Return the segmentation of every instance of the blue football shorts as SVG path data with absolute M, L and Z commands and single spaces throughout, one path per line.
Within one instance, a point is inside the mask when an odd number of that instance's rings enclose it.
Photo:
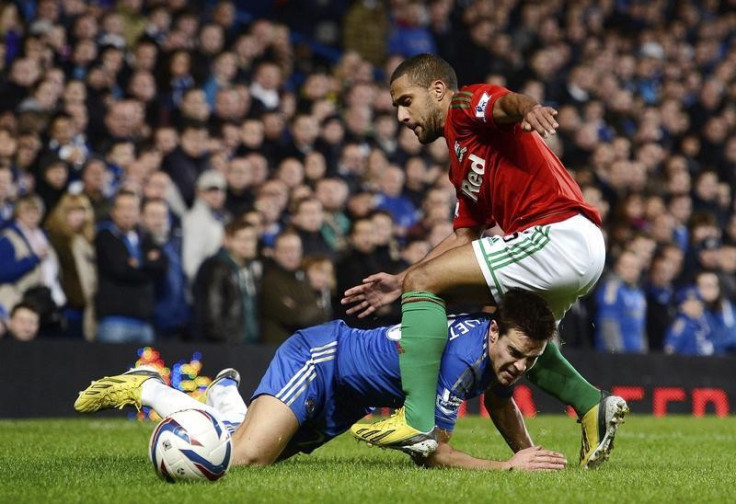
M 355 423 L 374 409 L 361 402 L 347 387 L 339 387 L 337 359 L 340 335 L 349 333 L 349 329 L 343 321 L 334 321 L 322 325 L 298 331 L 283 343 L 278 349 L 259 385 L 251 397 L 251 401 L 262 395 L 270 395 L 280 400 L 292 410 L 298 420 L 300 428 L 287 447 L 287 451 L 292 450 L 308 453 L 349 429 Z

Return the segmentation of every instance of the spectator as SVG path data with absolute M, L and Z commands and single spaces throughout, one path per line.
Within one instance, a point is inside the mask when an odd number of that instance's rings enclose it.
M 191 207 L 194 202 L 195 194 L 195 187 L 197 179 L 209 166 L 209 155 L 207 149 L 207 144 L 209 136 L 206 126 L 202 123 L 187 123 L 182 130 L 179 145 L 163 158 L 162 169 L 168 173 L 187 205 Z
M 336 268 L 337 274 L 337 292 L 341 294 L 351 287 L 363 281 L 363 279 L 381 269 L 379 258 L 376 253 L 375 230 L 373 221 L 367 216 L 353 219 L 349 236 L 350 247 L 343 257 L 338 263 Z M 378 322 L 372 320 L 358 319 L 352 316 L 349 322 L 357 327 L 371 327 Z M 381 324 L 390 323 L 385 317 L 391 312 L 384 307 L 376 314 Z M 336 317 L 348 319 L 345 305 L 336 305 Z
M 678 313 L 676 319 L 668 329 L 664 341 L 664 350 L 666 354 L 699 355 L 703 356 L 712 355 L 714 351 L 713 343 L 710 339 L 711 333 L 704 311 L 704 304 L 696 288 L 691 286 L 681 290 L 677 295 Z
M 202 173 L 197 180 L 197 196 L 194 206 L 183 218 L 183 267 L 189 281 L 193 282 L 201 263 L 219 249 L 224 231 L 225 216 L 224 211 L 226 180 L 219 172 L 209 170 Z
M 28 290 L 42 288 L 48 293 L 44 297 L 52 299 L 56 306 L 63 306 L 66 300 L 59 282 L 59 263 L 55 251 L 51 247 L 45 234 L 39 226 L 45 210 L 42 201 L 37 196 L 28 195 L 20 198 L 16 203 L 13 222 L 0 233 L 0 262 L 3 266 L 0 270 L 0 306 L 6 313 L 27 294 Z
M 48 159 L 43 160 L 41 170 L 40 176 L 37 181 L 37 194 L 42 200 L 45 207 L 52 211 L 66 191 L 69 179 L 69 164 L 54 155 L 50 155 Z
M 69 337 L 93 341 L 95 332 L 94 295 L 97 289 L 97 271 L 95 267 L 94 230 L 94 214 L 89 200 L 83 195 L 75 195 L 67 193 L 61 199 L 59 203 L 50 215 L 46 225 L 51 243 L 59 258 L 61 277 L 61 285 L 67 300 L 63 313 L 67 323 L 65 334 Z
M 596 325 L 596 347 L 599 351 L 610 352 L 642 353 L 647 351 L 647 342 L 645 330 L 646 324 L 646 299 L 643 289 L 638 285 L 642 267 L 641 260 L 633 251 L 625 251 L 616 259 L 614 270 L 597 288 L 596 295 L 598 310 Z
M 153 317 L 153 325 L 155 329 L 157 338 L 161 340 L 177 338 L 183 340 L 189 333 L 190 311 L 187 299 L 187 281 L 183 269 L 181 232 L 172 232 L 171 223 L 171 216 L 169 206 L 163 198 L 148 198 L 143 203 L 141 213 L 141 227 L 150 237 L 163 254 L 166 264 L 165 274 L 156 277 L 154 281 L 155 305 Z
M 409 198 L 403 195 L 405 175 L 403 171 L 398 166 L 390 165 L 384 172 L 379 182 L 380 190 L 377 196 L 377 208 L 385 210 L 391 214 L 399 236 L 405 236 L 407 232 L 416 222 L 416 210 Z
M 166 273 L 166 258 L 149 235 L 141 233 L 138 229 L 140 218 L 140 200 L 134 193 L 122 191 L 115 196 L 111 213 L 111 221 L 102 227 L 95 239 L 95 245 L 99 285 L 95 303 L 98 320 L 97 341 L 108 343 L 128 343 L 151 344 L 155 337 L 151 322 L 155 306 L 154 281 Z
M 648 337 L 649 349 L 653 351 L 663 351 L 663 338 L 668 328 L 673 322 L 677 312 L 675 304 L 675 290 L 674 281 L 679 273 L 679 267 L 664 254 L 660 253 L 653 259 L 649 273 L 646 288 L 646 330 Z
M 104 160 L 97 157 L 90 157 L 83 166 L 82 171 L 82 194 L 87 197 L 91 204 L 93 209 L 95 221 L 98 223 L 109 218 L 111 203 L 108 193 L 112 176 Z
M 383 64 L 387 54 L 387 36 L 389 32 L 389 18 L 383 3 L 373 0 L 361 0 L 354 3 L 347 12 L 343 21 L 343 45 L 346 51 L 356 51 L 362 58 L 378 67 Z
M 322 203 L 324 215 L 324 223 L 321 231 L 325 239 L 332 249 L 338 252 L 342 252 L 346 247 L 346 236 L 350 227 L 350 221 L 345 212 L 345 207 L 348 195 L 348 191 L 347 184 L 339 178 L 323 178 L 316 183 L 315 197 Z
M 261 338 L 258 310 L 258 299 L 261 288 L 262 265 L 257 259 L 257 233 L 255 227 L 241 220 L 235 220 L 226 226 L 223 241 L 223 245 L 217 253 L 203 262 L 197 274 L 193 289 L 196 318 L 196 330 L 199 337 L 209 341 L 234 344 L 249 343 L 259 343 Z
M 235 218 L 248 211 L 252 210 L 254 202 L 254 197 L 251 190 L 252 176 L 252 164 L 246 157 L 236 157 L 229 162 L 226 174 L 227 188 L 225 207 L 228 213 Z
M 321 232 L 324 224 L 324 214 L 322 204 L 318 198 L 309 196 L 295 201 L 292 207 L 292 218 L 291 222 L 294 226 L 297 233 L 300 237 L 302 242 L 303 252 L 304 256 L 324 256 L 331 260 L 335 258 L 336 254 L 327 241 Z
M 736 353 L 736 310 L 732 302 L 723 295 L 718 277 L 714 272 L 702 271 L 695 274 L 695 284 L 699 297 L 703 300 L 705 315 L 710 331 L 710 339 L 713 343 L 715 354 Z
M 15 185 L 13 182 L 13 174 L 9 167 L 0 166 L 0 231 L 11 222 L 12 218 L 14 205 L 13 202 L 16 190 Z
M 20 302 L 14 306 L 10 313 L 7 330 L 7 335 L 14 340 L 24 342 L 33 340 L 37 337 L 40 324 L 40 318 L 38 310 L 32 303 L 24 302 Z
M 263 334 L 263 342 L 272 345 L 280 344 L 292 333 L 296 330 L 327 321 L 328 317 L 324 308 L 320 306 L 320 301 L 300 268 L 303 257 L 301 241 L 296 232 L 286 231 L 276 236 L 272 259 L 266 264 L 262 283 L 269 287 L 263 289 L 261 310 Z
M 302 268 L 306 275 L 309 284 L 317 295 L 319 306 L 325 311 L 328 319 L 332 319 L 333 310 L 332 305 L 332 300 L 336 293 L 336 282 L 334 265 L 332 260 L 328 257 L 316 255 L 312 255 L 304 258 Z

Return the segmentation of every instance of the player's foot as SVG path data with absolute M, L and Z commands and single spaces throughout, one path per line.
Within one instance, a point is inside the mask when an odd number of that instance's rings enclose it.
M 403 406 L 387 419 L 370 424 L 356 424 L 351 427 L 350 432 L 357 440 L 373 445 L 385 448 L 397 449 L 413 455 L 419 454 L 425 457 L 437 449 L 438 444 L 436 430 L 425 432 L 415 429 L 408 424 L 405 418 L 405 411 Z
M 120 409 L 127 405 L 134 405 L 139 411 L 141 407 L 141 387 L 144 382 L 150 379 L 157 379 L 161 382 L 161 376 L 155 368 L 147 366 L 142 366 L 130 370 L 120 375 L 108 377 L 93 381 L 85 390 L 80 392 L 78 397 L 74 404 L 75 410 L 81 413 L 90 413 L 105 409 L 115 408 Z
M 204 402 L 208 404 L 207 399 L 209 393 L 212 388 L 213 387 L 222 381 L 226 379 L 231 379 L 236 383 L 236 387 L 239 387 L 241 378 L 239 372 L 233 368 L 225 368 L 219 372 L 213 380 L 207 387 L 204 394 Z
M 620 424 L 624 423 L 625 415 L 629 413 L 629 407 L 623 398 L 602 391 L 602 397 L 599 403 L 589 410 L 580 420 L 582 431 L 582 439 L 580 457 L 580 467 L 593 469 L 599 466 L 608 459 L 613 448 L 614 437 Z

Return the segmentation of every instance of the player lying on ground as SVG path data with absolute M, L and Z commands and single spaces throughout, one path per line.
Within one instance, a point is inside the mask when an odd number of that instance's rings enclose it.
M 508 289 L 517 287 L 536 292 L 547 301 L 558 322 L 579 297 L 592 290 L 605 264 L 605 247 L 598 210 L 585 202 L 577 183 L 542 139 L 554 134 L 558 124 L 554 118 L 557 112 L 531 98 L 496 85 L 474 84 L 459 89 L 456 74 L 448 63 L 436 55 L 421 54 L 403 61 L 391 75 L 390 90 L 399 122 L 412 130 L 423 145 L 444 136 L 450 155 L 450 177 L 458 199 L 453 232 L 426 255 L 423 260 L 395 276 L 380 272 L 365 279 L 363 284 L 346 291 L 343 304 L 353 304 L 347 313 L 364 317 L 401 296 L 404 352 L 399 359 L 402 371 L 402 387 L 405 393 L 406 423 L 379 421 L 366 434 L 365 441 L 381 445 L 402 442 L 408 450 L 421 438 L 420 448 L 434 441 L 434 389 L 445 341 L 446 314 L 445 303 L 459 296 L 481 303 L 499 303 Z M 607 458 L 615 432 L 629 408 L 623 399 L 598 390 L 585 380 L 551 343 L 528 379 L 552 396 L 573 407 L 581 420 L 582 434 L 580 466 L 594 467 Z M 507 236 L 482 236 L 483 231 L 497 225 Z
M 162 383 L 157 373 L 143 369 L 135 369 L 124 374 L 95 381 L 81 393 L 74 406 L 81 413 L 127 405 L 149 406 L 163 417 L 183 409 L 205 409 L 233 428 L 239 424 L 233 435 L 233 463 L 237 465 L 268 465 L 301 452 L 308 453 L 344 432 L 376 407 L 400 407 L 403 403 L 398 358 L 401 334 L 398 326 L 366 330 L 352 329 L 339 320 L 294 333 L 277 351 L 253 397 L 249 410 L 238 394 L 236 372 L 222 372 L 207 390 L 207 406 Z M 429 467 L 455 467 L 477 469 L 557 470 L 566 466 L 564 455 L 534 446 L 512 395 L 512 386 L 536 361 L 555 332 L 555 321 L 545 302 L 534 294 L 518 290 L 508 293 L 496 316 L 465 316 L 454 319 L 448 326 L 449 343 L 444 353 L 437 391 L 436 422 L 441 432 L 439 447 L 425 458 L 413 453 L 414 462 Z M 486 407 L 494 423 L 515 454 L 508 461 L 495 461 L 476 458 L 452 448 L 449 442 L 462 401 L 484 394 Z M 356 424 L 353 434 L 358 434 L 369 424 Z

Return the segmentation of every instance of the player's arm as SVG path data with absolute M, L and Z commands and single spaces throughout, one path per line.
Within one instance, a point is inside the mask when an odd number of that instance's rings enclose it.
M 511 449 L 515 453 L 527 448 L 532 447 L 533 443 L 527 429 L 521 412 L 512 397 L 502 397 L 498 395 L 489 386 L 484 395 L 484 405 L 497 429 Z
M 432 454 L 425 458 L 418 455 L 413 457 L 416 464 L 427 468 L 458 468 L 478 470 L 522 470 L 533 471 L 538 470 L 547 471 L 563 469 L 567 462 L 562 454 L 542 449 L 538 446 L 533 446 L 520 451 L 507 461 L 500 461 L 477 458 L 454 448 L 449 443 L 451 432 L 444 430 L 440 430 L 438 448 Z
M 472 227 L 462 227 L 456 229 L 428 252 L 423 259 L 411 266 L 402 272 L 396 275 L 400 281 L 400 285 L 407 273 L 418 265 L 428 261 L 448 251 L 461 246 L 469 244 L 478 239 L 479 239 L 484 230 L 482 226 L 476 226 Z
M 520 123 L 523 130 L 528 132 L 535 131 L 543 137 L 554 135 L 556 129 L 559 125 L 555 119 L 557 112 L 554 108 L 541 105 L 534 99 L 526 95 L 515 93 L 507 93 L 495 101 L 492 111 L 492 115 L 493 119 L 496 124 L 505 124 Z
M 469 244 L 479 238 L 485 227 L 481 226 L 473 226 L 469 227 L 460 227 L 456 229 L 435 247 L 418 263 L 397 274 L 393 275 L 383 272 L 372 275 L 364 279 L 362 284 L 345 291 L 344 296 L 340 302 L 344 305 L 354 305 L 345 312 L 349 314 L 357 314 L 359 318 L 363 318 L 373 313 L 379 308 L 395 301 L 401 294 L 401 288 L 406 274 L 417 265 L 430 260 L 452 249 Z

